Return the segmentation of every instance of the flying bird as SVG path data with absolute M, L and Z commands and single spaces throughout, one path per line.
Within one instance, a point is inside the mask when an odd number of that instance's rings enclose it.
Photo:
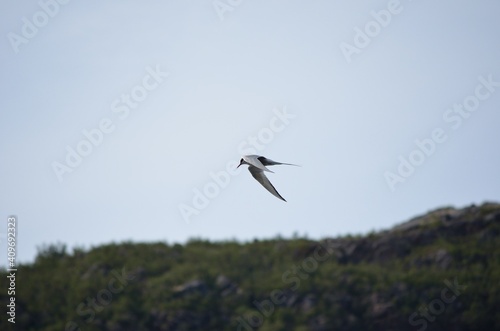
M 298 166 L 298 165 L 286 163 L 277 162 L 269 159 L 263 156 L 255 155 L 246 155 L 241 158 L 240 163 L 237 168 L 244 164 L 249 165 L 248 170 L 257 181 L 272 194 L 278 198 L 286 202 L 286 200 L 280 195 L 272 184 L 266 176 L 265 177 L 264 170 L 272 173 L 274 172 L 270 170 L 265 166 L 278 165 L 289 165 Z

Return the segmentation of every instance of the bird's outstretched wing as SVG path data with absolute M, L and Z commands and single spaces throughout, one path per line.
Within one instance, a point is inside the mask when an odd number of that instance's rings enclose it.
M 287 163 L 283 163 L 274 161 L 262 156 L 261 156 L 257 158 L 262 164 L 262 165 L 266 166 L 275 165 L 286 165 L 299 166 L 299 165 Z
M 258 168 L 249 165 L 248 169 L 254 178 L 272 194 L 278 198 L 286 202 L 286 201 L 278 192 L 266 176 L 265 177 L 264 171 Z

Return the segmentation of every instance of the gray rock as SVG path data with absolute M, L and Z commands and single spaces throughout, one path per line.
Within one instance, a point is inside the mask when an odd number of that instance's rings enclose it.
M 199 280 L 193 280 L 188 282 L 181 285 L 174 286 L 173 288 L 173 292 L 180 294 L 186 294 L 196 292 L 200 292 L 204 293 L 207 291 L 207 287 L 205 283 L 203 281 Z

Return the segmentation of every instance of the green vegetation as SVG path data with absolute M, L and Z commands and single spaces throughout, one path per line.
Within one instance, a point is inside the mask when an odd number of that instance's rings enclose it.
M 69 253 L 64 245 L 50 245 L 41 249 L 34 263 L 20 266 L 16 276 L 16 324 L 7 323 L 4 303 L 0 329 L 5 330 L 225 330 L 298 331 L 315 330 L 500 330 L 500 239 L 500 204 L 485 204 L 458 210 L 452 208 L 440 209 L 389 230 L 367 236 L 354 236 L 316 241 L 301 238 L 264 240 L 247 243 L 192 240 L 185 245 L 158 243 L 124 243 L 101 246 L 88 251 L 77 249 Z M 7 303 L 8 297 L 5 290 L 0 293 L 1 302 Z M 5 280 L 7 275 L 4 270 L 0 276 Z

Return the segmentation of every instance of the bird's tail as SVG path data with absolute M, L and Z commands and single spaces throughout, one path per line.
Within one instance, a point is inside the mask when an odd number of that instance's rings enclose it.
M 281 165 L 289 165 L 294 166 L 301 167 L 301 165 L 286 163 L 278 163 Z

